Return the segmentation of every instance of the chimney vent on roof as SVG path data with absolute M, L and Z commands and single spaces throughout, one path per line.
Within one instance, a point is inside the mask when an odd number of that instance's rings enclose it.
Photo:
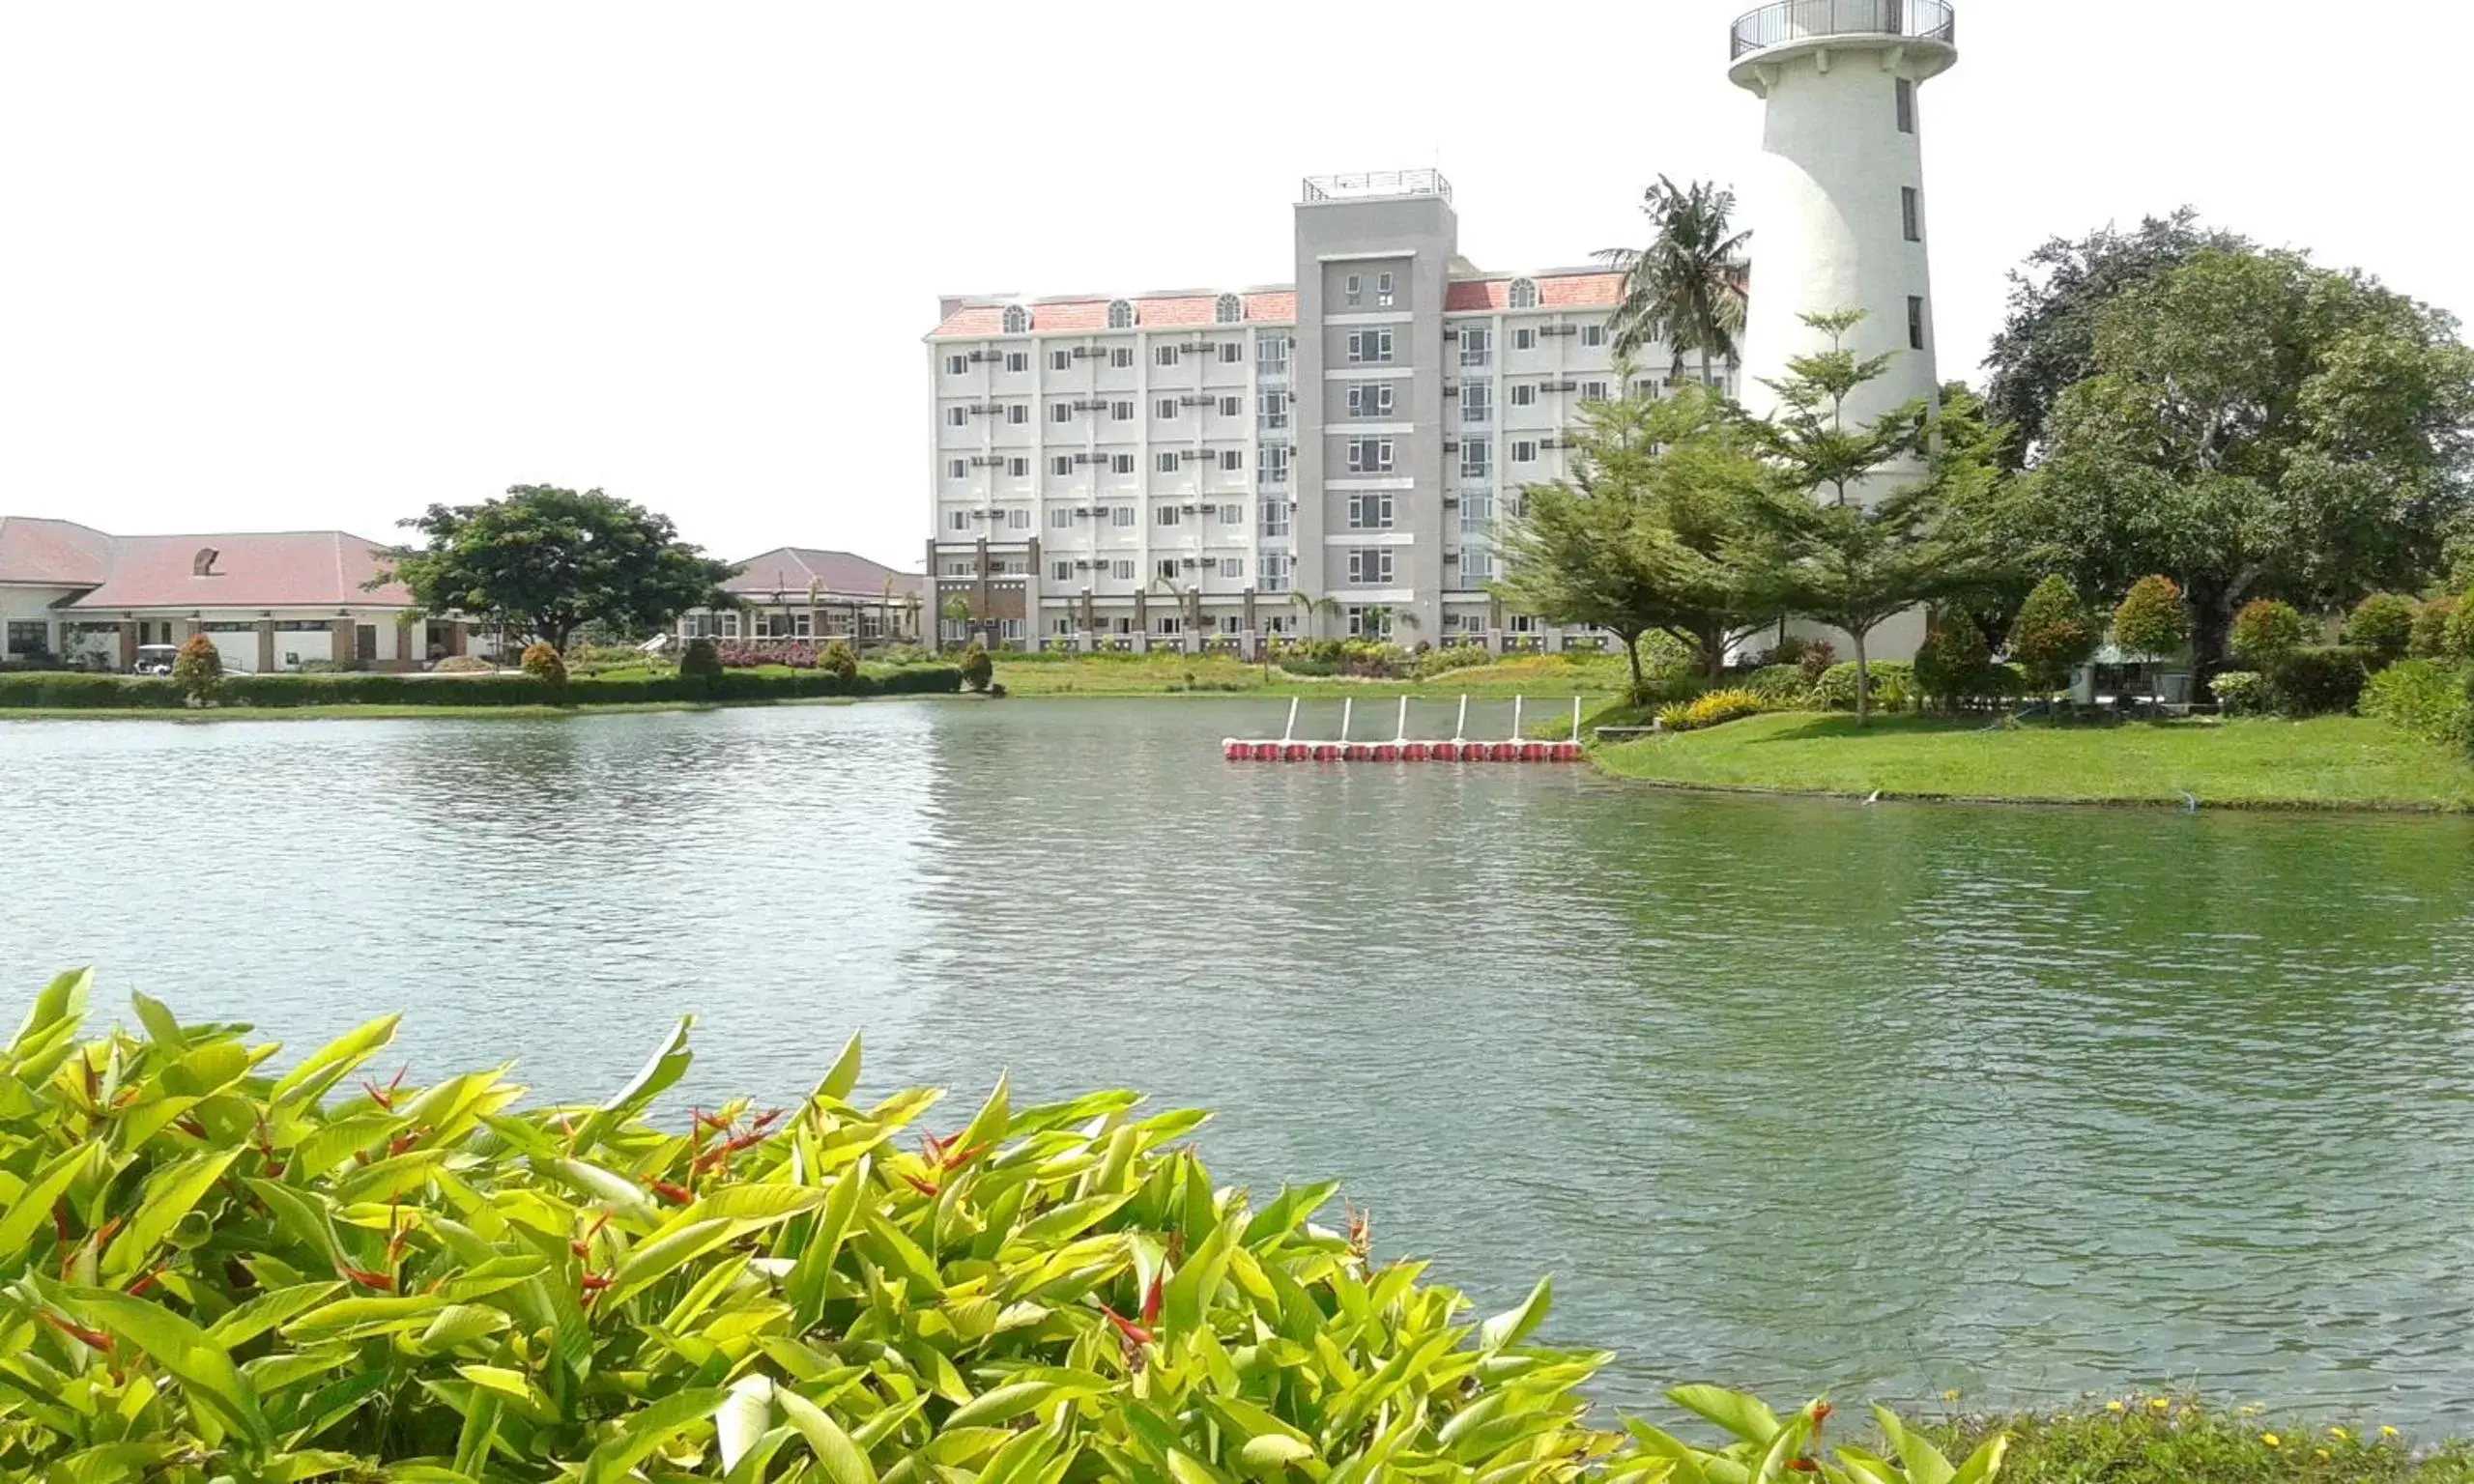
M 219 556 L 218 550 L 211 547 L 198 549 L 193 558 L 192 570 L 194 576 L 209 577 L 222 575 L 215 571 L 215 565 Z

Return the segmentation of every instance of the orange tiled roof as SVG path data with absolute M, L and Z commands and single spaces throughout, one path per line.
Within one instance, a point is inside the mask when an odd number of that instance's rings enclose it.
M 1613 308 L 1622 300 L 1623 274 L 1611 272 L 1584 272 L 1550 275 L 1510 274 L 1479 280 L 1456 280 L 1448 287 L 1446 312 L 1473 312 L 1509 309 L 1509 288 L 1515 279 L 1528 275 L 1539 288 L 1539 309 Z
M 1215 294 L 1131 296 L 1125 300 L 1133 305 L 1137 328 L 1207 327 L 1216 323 L 1219 295 Z M 1114 300 L 1103 298 L 1033 301 L 1028 304 L 1034 332 L 1104 331 L 1108 327 L 1108 309 Z M 969 304 L 957 309 L 932 331 L 930 338 L 972 338 L 1001 335 L 1004 304 Z M 1296 296 L 1291 290 L 1262 290 L 1242 294 L 1246 323 L 1292 323 L 1296 314 Z

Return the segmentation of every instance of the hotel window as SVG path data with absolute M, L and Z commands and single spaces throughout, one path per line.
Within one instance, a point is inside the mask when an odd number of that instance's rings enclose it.
M 1220 562 L 1220 576 L 1225 579 L 1242 579 L 1244 574 L 1244 565 L 1242 557 L 1223 557 Z
M 1050 525 L 1052 528 L 1070 530 L 1073 527 L 1076 519 L 1073 507 L 1058 504 L 1050 510 Z
M 959 428 L 966 425 L 968 417 L 968 409 L 963 406 L 958 405 L 947 408 L 946 425 Z
M 1920 208 L 1920 193 L 1914 186 L 1901 187 L 1901 204 L 1904 239 L 1911 242 L 1921 242 Z
M 1222 633 L 1228 635 L 1235 635 L 1242 632 L 1242 616 L 1237 614 L 1223 614 L 1220 621 Z
M 1492 580 L 1495 574 L 1493 554 L 1483 551 L 1471 550 L 1463 552 L 1460 566 L 1460 574 L 1465 586 L 1476 586 Z
M 1258 392 L 1259 424 L 1262 429 L 1271 430 L 1286 428 L 1289 421 L 1287 392 L 1277 389 Z
M 1513 330 L 1513 349 L 1522 351 L 1534 349 L 1536 345 L 1536 329 L 1531 327 L 1520 327 Z
M 1391 416 L 1394 406 L 1394 387 L 1389 384 L 1372 383 L 1353 385 L 1347 390 L 1347 404 L 1349 416 L 1365 418 Z
M 1030 327 L 1029 311 L 1019 304 L 1004 309 L 1002 316 L 1002 332 L 1009 335 L 1027 333 Z
M 1073 637 L 1073 620 L 1067 616 L 1058 616 L 1051 619 L 1051 634 L 1056 637 L 1064 638 Z
M 1061 584 L 1069 583 L 1073 580 L 1074 568 L 1072 561 L 1058 560 L 1051 563 L 1052 581 Z
M 1462 438 L 1460 449 L 1460 473 L 1464 479 L 1485 479 L 1491 474 L 1491 440 L 1485 437 Z
M 1175 527 L 1179 524 L 1180 516 L 1179 508 L 1172 504 L 1165 504 L 1157 507 L 1155 514 L 1156 524 L 1164 528 Z
M 1509 290 L 1509 306 L 1513 309 L 1531 309 L 1537 307 L 1539 296 L 1535 281 L 1525 278 L 1512 280 Z
M 1344 278 L 1344 304 L 1348 307 L 1358 307 L 1362 300 L 1362 280 L 1360 275 L 1352 273 Z
M 1026 425 L 1029 420 L 1029 406 L 1025 404 L 1012 404 L 1007 407 L 1007 421 L 1013 425 Z
M 1126 453 L 1112 455 L 1110 468 L 1113 473 L 1121 475 L 1129 475 L 1136 472 L 1135 455 Z
M 1178 568 L 1176 558 L 1162 558 L 1156 564 L 1157 578 L 1164 580 L 1173 580 L 1177 574 Z M 1166 620 L 1170 626 L 1166 631 L 1172 632 L 1175 619 Z
M 1243 364 L 1244 349 L 1242 343 L 1237 341 L 1229 341 L 1219 344 L 1219 361 L 1223 364 Z
M 1911 296 L 1908 300 L 1908 329 L 1911 348 L 1919 351 L 1926 348 L 1925 300 L 1920 297 Z
M 1111 347 L 1109 354 L 1111 367 L 1117 369 L 1130 369 L 1134 364 L 1134 353 L 1132 348 L 1128 346 Z
M 1266 537 L 1286 537 L 1290 532 L 1290 521 L 1289 502 L 1284 499 L 1270 499 L 1260 502 L 1261 520 L 1261 534 Z
M 1071 456 L 1059 455 L 1051 458 L 1051 472 L 1058 476 L 1070 476 L 1074 471 L 1074 463 Z
M 1391 548 L 1356 548 L 1350 550 L 1348 556 L 1348 580 L 1355 585 L 1389 585 L 1393 580 L 1393 554 Z
M 1492 495 L 1482 492 L 1464 493 L 1460 496 L 1459 528 L 1462 534 L 1482 534 L 1490 528 L 1494 515 L 1494 502 Z
M 1391 307 L 1395 300 L 1395 275 L 1389 271 L 1378 274 L 1376 282 L 1376 301 L 1378 307 Z
M 1536 405 L 1538 389 L 1536 385 L 1528 384 L 1518 384 L 1510 387 L 1510 403 L 1517 408 Z
M 1223 294 L 1218 297 L 1215 306 L 1215 318 L 1218 323 L 1226 324 L 1239 323 L 1243 318 L 1243 300 L 1236 294 Z
M 1584 324 L 1580 328 L 1580 342 L 1585 347 L 1598 347 L 1604 344 L 1606 336 L 1606 327 L 1602 324 Z
M 1177 346 L 1170 344 L 1165 344 L 1155 348 L 1155 365 L 1163 367 L 1173 367 L 1178 364 L 1179 351 Z
M 1600 380 L 1584 381 L 1580 386 L 1581 398 L 1586 402 L 1602 402 L 1608 399 L 1608 383 Z
M 1392 360 L 1394 352 L 1394 334 L 1390 328 L 1354 331 L 1348 335 L 1346 345 L 1347 360 L 1352 363 L 1389 364 Z
M 1265 592 L 1280 592 L 1288 589 L 1291 558 L 1284 554 L 1265 554 L 1260 558 L 1260 576 L 1259 586 Z
M 948 375 L 964 375 L 967 371 L 969 363 L 965 356 L 956 354 L 945 357 L 945 369 Z
M 1915 132 L 1915 95 L 1913 81 L 1903 77 L 1894 81 L 1896 125 L 1899 132 L 1912 134 Z
M 1051 404 L 1051 422 L 1059 424 L 1070 423 L 1073 414 L 1072 403 L 1065 401 L 1056 401 Z
M 1220 455 L 1220 468 L 1224 471 L 1242 471 L 1244 465 L 1244 456 L 1241 450 L 1223 450 Z
M 1005 618 L 998 621 L 1000 639 L 1008 641 L 1020 641 L 1022 637 L 1022 620 L 1019 618 Z
M 1135 327 L 1135 314 L 1132 304 L 1122 300 L 1110 302 L 1107 312 L 1107 325 L 1109 329 L 1129 329 Z
M 1348 441 L 1346 447 L 1346 469 L 1353 473 L 1385 473 L 1393 469 L 1394 441 L 1388 439 L 1361 439 Z
M 1531 463 L 1536 461 L 1539 447 L 1535 441 L 1521 440 L 1512 442 L 1510 447 L 1510 460 L 1515 463 Z
M 1179 458 L 1175 451 L 1164 451 L 1155 455 L 1155 471 L 1161 473 L 1175 473 L 1179 471 Z
M 1491 387 L 1488 383 L 1480 382 L 1466 385 L 1462 388 L 1460 398 L 1461 421 L 1465 424 L 1475 425 L 1487 423 L 1491 416 Z
M 951 459 L 947 465 L 947 474 L 950 479 L 963 479 L 967 477 L 968 466 L 964 459 Z
M 1348 529 L 1391 529 L 1394 526 L 1394 500 L 1389 493 L 1359 493 L 1348 496 L 1346 506 L 1346 521 Z
M 1015 456 L 1008 459 L 1008 473 L 1010 477 L 1021 478 L 1028 476 L 1030 464 L 1027 457 Z
M 1118 558 L 1111 563 L 1110 574 L 1113 579 L 1119 581 L 1131 581 L 1135 575 L 1135 564 L 1132 558 Z
M 1175 398 L 1160 398 L 1155 401 L 1155 417 L 1159 420 L 1167 421 L 1176 419 L 1179 414 L 1179 404 Z
M 1067 350 L 1052 350 L 1049 358 L 1051 371 L 1069 371 L 1072 367 L 1072 353 Z
M 1009 352 L 1005 358 L 1005 368 L 1008 373 L 1026 373 L 1029 369 L 1029 355 L 1025 352 Z
M 1244 508 L 1241 503 L 1221 503 L 1218 507 L 1218 517 L 1220 524 L 1227 526 L 1242 526 L 1245 520 Z
M 1491 328 L 1482 326 L 1467 326 L 1460 330 L 1460 364 L 1465 367 L 1482 367 L 1489 364 L 1491 346 Z
M 969 511 L 957 509 L 949 513 L 949 528 L 956 531 L 967 531 L 970 528 Z
M 977 575 L 975 562 L 968 560 L 948 561 L 945 575 L 952 578 L 971 578 Z
M 1257 457 L 1259 482 L 1266 485 L 1285 483 L 1288 477 L 1291 449 L 1284 443 L 1269 443 L 1259 446 Z
M 1015 507 L 1007 510 L 1007 528 L 1012 530 L 1028 530 L 1032 527 L 1031 511 L 1025 507 Z
M 1220 398 L 1218 408 L 1221 414 L 1224 416 L 1241 416 L 1243 413 L 1243 397 L 1236 395 L 1227 395 Z
M 1266 333 L 1256 337 L 1256 359 L 1260 374 L 1267 377 L 1285 375 L 1288 363 L 1289 342 L 1285 333 Z
M 1129 399 L 1121 399 L 1110 402 L 1110 415 L 1113 420 L 1123 421 L 1132 420 L 1135 416 L 1135 403 Z

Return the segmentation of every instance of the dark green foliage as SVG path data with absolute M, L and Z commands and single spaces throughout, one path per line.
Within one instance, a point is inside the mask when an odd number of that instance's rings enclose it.
M 2436 742 L 2458 744 L 2474 742 L 2474 697 L 2469 697 L 2467 672 L 2427 660 L 2409 659 L 2392 664 L 2370 678 L 2357 704 L 2363 715 L 2380 719 L 2409 733 Z
M 1955 709 L 1961 701 L 1977 694 L 1982 672 L 1991 665 L 1990 647 L 1971 617 L 1963 611 L 1951 609 L 1937 615 L 1913 664 L 1917 693 L 1946 709 Z
M 565 663 L 560 650 L 547 642 L 537 642 L 527 646 L 520 657 L 519 668 L 523 673 L 555 688 L 565 685 L 568 677 Z
M 2114 628 L 2116 644 L 2128 654 L 2166 659 L 2179 653 L 2190 637 L 2189 619 L 2178 585 L 2166 576 L 2150 575 L 2134 582 L 2114 614 Z
M 609 637 L 629 638 L 664 627 L 688 608 L 728 604 L 717 588 L 735 569 L 678 540 L 671 519 L 601 492 L 519 485 L 498 499 L 464 507 L 433 504 L 423 515 L 402 523 L 426 537 L 426 546 L 398 548 L 388 554 L 392 576 L 410 587 L 419 604 L 433 612 L 503 616 L 520 633 L 545 640 L 560 651 L 587 624 Z
M 1903 710 L 1915 691 L 1913 666 L 1901 662 L 1874 662 L 1868 665 L 1870 703 L 1884 711 Z M 1832 709 L 1854 710 L 1857 699 L 1857 666 L 1853 662 L 1840 662 L 1828 668 L 1813 685 L 1814 703 Z
M 974 639 L 962 656 L 960 671 L 964 688 L 976 692 L 987 692 L 992 681 L 993 669 L 992 661 L 987 649 L 978 640 Z
M 202 632 L 190 636 L 177 651 L 170 677 L 190 704 L 205 704 L 216 697 L 223 676 L 223 668 L 220 653 L 208 636 Z
M 709 680 L 722 674 L 724 670 L 716 644 L 711 639 L 700 638 L 688 641 L 678 660 L 677 671 L 680 676 L 700 680 Z
M 2366 596 L 2349 614 L 2342 631 L 2343 642 L 2372 652 L 2381 666 L 2404 657 L 2420 609 L 2413 599 L 2398 593 L 2382 592 Z
M 727 672 L 712 676 L 646 673 L 578 676 L 558 688 L 526 673 L 417 676 L 397 673 L 227 674 L 220 695 L 225 706 L 277 708 L 336 705 L 444 706 L 596 705 L 705 700 L 761 701 L 824 698 L 952 693 L 962 689 L 961 671 L 950 665 L 864 671 L 849 681 L 827 671 Z M 0 673 L 0 708 L 141 709 L 180 707 L 184 697 L 171 679 L 65 672 Z
M 2283 658 L 2269 674 L 2274 700 L 2279 712 L 2299 716 L 2345 713 L 2352 710 L 2370 675 L 2367 652 L 2345 644 L 2300 647 Z
M 2289 605 L 2278 600 L 2253 599 L 2235 616 L 2229 634 L 2229 651 L 2238 660 L 2258 670 L 2273 673 L 2287 657 L 2302 646 L 2308 635 L 2301 615 Z
M 2456 600 L 2445 619 L 2439 649 L 2439 657 L 2459 662 L 2474 662 L 2474 590 Z
M 2092 658 L 2101 638 L 2098 626 L 2066 580 L 2056 574 L 2038 583 L 2022 607 L 2009 634 L 2008 652 L 2034 691 L 2050 694 L 2068 685 L 2072 671 Z
M 1754 671 L 1741 681 L 1742 688 L 1756 695 L 1774 701 L 1799 699 L 1810 690 L 1813 682 L 1798 665 L 1773 663 Z

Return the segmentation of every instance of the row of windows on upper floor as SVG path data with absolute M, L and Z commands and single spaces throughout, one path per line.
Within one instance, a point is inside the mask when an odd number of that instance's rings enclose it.
M 1000 316 L 1000 332 L 1009 335 L 1028 334 L 1036 321 L 1031 306 L 1007 305 Z M 1536 309 L 1540 300 L 1536 281 L 1525 277 L 1512 280 L 1506 295 L 1509 307 L 1515 310 Z M 1215 299 L 1214 323 L 1224 325 L 1243 323 L 1246 315 L 1243 296 L 1225 292 Z M 1106 312 L 1106 327 L 1113 331 L 1137 328 L 1138 315 L 1132 300 L 1111 300 Z M 1395 301 L 1395 278 L 1391 271 L 1372 274 L 1372 308 L 1391 308 Z M 1366 308 L 1366 276 L 1353 272 L 1344 279 L 1342 300 L 1344 308 Z
M 1559 336 L 1573 335 L 1584 348 L 1599 348 L 1609 343 L 1608 326 L 1601 320 L 1511 326 L 1509 336 L 1511 350 L 1525 352 Z M 1028 374 L 1033 363 L 1030 350 L 981 350 L 967 352 L 948 351 L 943 357 L 944 371 L 951 376 L 967 375 L 974 364 L 994 363 L 1007 374 Z M 1152 349 L 1156 367 L 1176 368 L 1187 354 L 1210 354 L 1223 365 L 1243 365 L 1246 352 L 1242 341 L 1157 343 Z M 1072 371 L 1077 360 L 1106 355 L 1110 369 L 1132 369 L 1136 362 L 1136 348 L 1130 344 L 1100 347 L 1051 348 L 1047 354 L 1050 372 Z M 1489 365 L 1494 342 L 1491 326 L 1467 325 L 1446 330 L 1446 338 L 1457 341 L 1459 363 L 1468 367 Z M 1344 346 L 1345 358 L 1352 363 L 1392 361 L 1395 331 L 1380 328 L 1350 332 Z M 1256 336 L 1255 360 L 1261 375 L 1285 375 L 1295 337 L 1280 333 Z
M 1242 501 L 1174 501 L 1155 505 L 1152 525 L 1163 529 L 1218 526 L 1223 541 L 1247 521 Z M 1349 492 L 1338 499 L 1346 530 L 1389 530 L 1396 528 L 1396 515 L 1412 498 L 1390 491 Z M 1094 521 L 1090 535 L 1096 538 L 1103 520 L 1113 529 L 1134 532 L 1141 529 L 1140 506 L 1125 503 L 1078 506 L 1060 503 L 1049 506 L 1048 528 L 1051 533 L 1075 531 L 1083 520 Z M 953 507 L 945 513 L 948 532 L 967 534 L 980 523 L 992 522 L 1009 533 L 1025 536 L 1035 526 L 1033 507 L 1021 505 L 1002 507 Z M 1499 503 L 1493 491 L 1463 490 L 1443 498 L 1445 505 L 1457 509 L 1460 534 L 1482 537 L 1491 533 Z M 1274 540 L 1290 536 L 1297 501 L 1276 497 L 1257 501 L 1257 535 Z M 1506 515 L 1518 515 L 1520 501 L 1515 497 L 1502 502 Z

